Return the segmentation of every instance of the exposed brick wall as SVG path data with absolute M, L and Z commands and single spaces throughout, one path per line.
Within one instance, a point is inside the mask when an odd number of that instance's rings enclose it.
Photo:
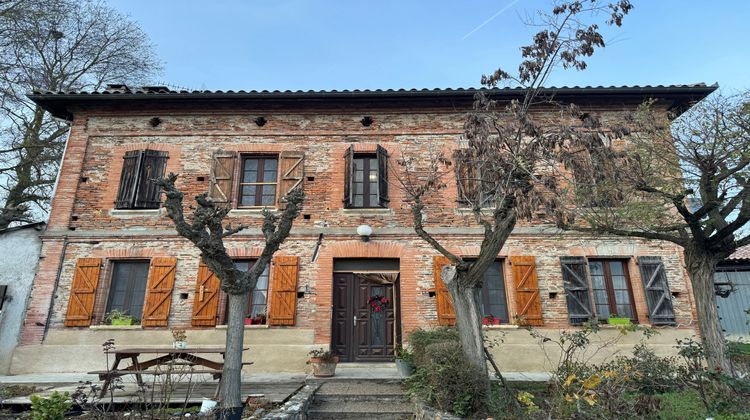
M 178 259 L 169 325 L 189 327 L 199 258 L 196 248 L 174 235 L 172 224 L 162 212 L 131 213 L 113 212 L 124 151 L 146 148 L 169 151 L 167 170 L 181 174 L 176 185 L 190 198 L 207 190 L 213 150 L 220 149 L 249 152 L 305 151 L 305 177 L 314 177 L 314 181 L 305 180 L 306 198 L 302 213 L 311 217 L 296 220 L 292 236 L 281 248 L 280 254 L 300 256 L 299 290 L 306 294 L 298 301 L 297 322 L 295 328 L 314 328 L 316 344 L 330 343 L 333 259 L 340 257 L 399 258 L 401 274 L 401 317 L 404 332 L 436 323 L 435 298 L 428 295 L 433 288 L 432 257 L 438 253 L 411 232 L 411 215 L 397 180 L 401 155 L 416 156 L 442 149 L 447 156 L 461 138 L 464 112 L 459 110 L 406 110 L 402 112 L 372 108 L 315 112 L 283 112 L 276 110 L 219 111 L 208 115 L 201 111 L 171 110 L 103 112 L 77 116 L 73 124 L 47 234 L 22 338 L 24 344 L 38 343 L 42 340 L 50 299 L 54 299 L 49 328 L 62 328 L 76 259 L 101 256 L 106 262 L 101 276 L 108 277 L 112 260 L 172 256 Z M 526 232 L 522 229 L 542 222 L 521 222 L 499 256 L 528 255 L 536 257 L 545 326 L 552 328 L 568 326 L 559 257 L 569 255 L 630 257 L 628 265 L 639 322 L 648 322 L 640 273 L 633 257 L 641 255 L 660 255 L 664 258 L 671 289 L 679 294 L 674 301 L 679 325 L 692 328 L 695 311 L 679 247 L 670 244 L 629 239 L 605 239 L 574 235 L 548 235 Z M 343 154 L 352 143 L 356 151 L 372 151 L 378 144 L 389 150 L 392 172 L 389 176 L 390 207 L 386 210 L 351 210 L 343 208 L 344 173 Z M 456 186 L 450 181 L 447 187 L 427 200 L 427 226 L 444 229 L 436 236 L 453 251 L 466 256 L 477 255 L 481 241 L 472 217 L 456 208 Z M 231 212 L 229 222 L 247 224 L 255 229 L 227 240 L 230 254 L 239 258 L 259 255 L 263 242 L 257 231 L 262 219 L 256 212 Z M 509 311 L 516 313 L 510 265 L 506 258 L 504 267 Z M 375 228 L 372 240 L 366 244 L 354 235 L 354 227 L 365 222 Z M 604 118 L 616 118 L 622 106 L 585 108 L 587 112 L 601 112 Z M 63 246 L 62 234 L 69 236 L 56 293 L 52 296 Z M 316 262 L 312 260 L 319 232 L 325 235 Z M 363 115 L 372 115 L 375 122 L 365 129 L 359 122 Z M 269 123 L 259 128 L 253 121 L 256 115 L 265 115 Z M 147 121 L 157 114 L 163 122 L 152 128 Z M 101 313 L 104 303 L 100 296 L 97 310 Z

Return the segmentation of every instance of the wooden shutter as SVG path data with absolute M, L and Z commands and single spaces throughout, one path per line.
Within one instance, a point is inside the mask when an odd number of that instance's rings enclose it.
M 81 258 L 77 260 L 74 274 L 71 286 L 70 294 L 66 316 L 64 323 L 65 326 L 90 326 L 93 316 L 93 311 L 96 291 L 99 279 L 100 269 L 102 260 L 99 258 Z
M 388 207 L 389 198 L 388 197 L 388 156 L 387 150 L 379 145 L 377 145 L 376 154 L 378 166 L 378 203 L 380 207 Z
M 235 152 L 221 150 L 217 150 L 213 155 L 209 187 L 209 196 L 215 203 L 228 205 L 232 203 L 233 198 L 234 172 L 237 157 Z
M 298 271 L 299 273 L 298 261 L 298 257 L 294 256 L 278 256 L 273 258 L 273 268 L 272 273 L 268 320 L 269 325 L 294 325 L 296 316 L 297 291 Z
M 199 266 L 193 303 L 192 320 L 191 325 L 195 327 L 204 326 L 216 326 L 217 322 L 217 315 L 220 293 L 220 280 L 202 261 Z
M 676 319 L 671 299 L 671 295 L 668 284 L 664 265 L 661 258 L 657 256 L 644 256 L 637 258 L 642 280 L 644 285 L 650 320 L 653 325 L 676 325 Z
M 516 315 L 519 319 L 521 325 L 528 325 L 539 326 L 543 325 L 542 309 L 539 289 L 537 272 L 535 262 L 535 257 L 531 256 L 513 256 L 509 258 L 512 267 L 516 296 Z
M 123 158 L 123 164 L 117 198 L 115 204 L 115 209 L 128 209 L 133 207 L 135 197 L 138 186 L 138 174 L 140 166 L 141 156 L 141 151 L 128 151 Z
M 157 209 L 160 207 L 161 199 L 160 201 L 161 191 L 154 181 L 156 179 L 163 178 L 169 153 L 165 151 L 149 150 L 143 150 L 141 159 L 137 182 L 138 186 L 136 195 L 134 201 L 134 208 Z
M 349 146 L 346 151 L 344 155 L 344 198 L 343 200 L 344 204 L 344 208 L 351 208 L 353 201 L 353 196 L 352 198 L 353 190 L 352 184 L 354 177 L 353 172 L 354 168 L 353 161 L 353 150 L 352 146 Z
M 286 202 L 285 196 L 290 191 L 297 187 L 302 187 L 304 176 L 304 154 L 300 152 L 291 152 L 282 152 L 280 156 L 280 172 L 281 176 L 279 184 L 279 190 L 277 204 L 279 209 L 285 208 Z
M 458 202 L 464 205 L 471 205 L 478 204 L 479 196 L 479 184 L 477 180 L 476 169 L 474 165 L 473 159 L 471 159 L 471 150 L 467 149 L 459 149 L 454 152 L 455 171 L 458 193 Z
M 145 327 L 152 327 L 167 326 L 173 291 L 177 258 L 154 258 L 151 262 L 151 264 L 141 325 Z
M 560 258 L 564 288 L 566 295 L 568 314 L 570 323 L 576 325 L 590 320 L 594 318 L 594 314 L 592 308 L 589 288 L 587 263 L 585 257 L 564 256 Z
M 439 325 L 451 326 L 456 324 L 455 312 L 450 294 L 446 286 L 442 280 L 441 273 L 443 267 L 450 264 L 450 260 L 446 257 L 441 255 L 433 257 L 433 266 L 435 289 L 437 316 Z

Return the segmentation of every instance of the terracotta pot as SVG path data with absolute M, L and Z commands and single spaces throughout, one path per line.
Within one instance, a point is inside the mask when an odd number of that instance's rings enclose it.
M 311 358 L 310 363 L 313 368 L 313 375 L 316 377 L 334 377 L 336 368 L 339 359 L 337 355 L 332 362 L 325 362 L 320 358 Z
M 244 325 L 252 325 L 253 323 L 253 319 L 251 318 L 245 318 L 244 321 Z

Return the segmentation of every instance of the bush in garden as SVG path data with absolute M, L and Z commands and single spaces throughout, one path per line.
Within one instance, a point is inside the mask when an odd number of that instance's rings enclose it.
M 30 416 L 32 420 L 60 420 L 64 418 L 66 412 L 71 408 L 72 403 L 68 392 L 62 393 L 54 391 L 50 396 L 46 398 L 35 395 L 31 395 L 31 411 Z
M 409 393 L 425 401 L 432 406 L 443 411 L 448 411 L 460 416 L 466 416 L 484 409 L 484 404 L 486 400 L 486 390 L 479 379 L 481 374 L 465 357 L 458 341 L 448 341 L 444 340 L 414 348 L 415 359 L 419 360 L 416 371 L 407 381 L 407 386 Z
M 457 343 L 459 340 L 457 332 L 455 328 L 447 327 L 441 327 L 429 330 L 421 329 L 415 329 L 409 336 L 409 344 L 413 352 L 415 366 L 419 367 L 429 362 L 429 361 L 426 357 L 426 348 L 431 344 L 448 341 Z

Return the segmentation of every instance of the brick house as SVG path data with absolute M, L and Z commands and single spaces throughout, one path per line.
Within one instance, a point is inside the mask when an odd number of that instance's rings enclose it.
M 134 90 L 118 84 L 101 93 L 39 92 L 30 97 L 58 118 L 70 120 L 71 129 L 42 249 L 43 255 L 28 308 L 20 346 L 13 356 L 12 372 L 77 371 L 103 367 L 100 343 L 111 337 L 120 345 L 169 345 L 171 327 L 186 327 L 190 344 L 223 344 L 226 301 L 212 273 L 201 264 L 196 248 L 177 236 L 170 221 L 159 207 L 159 194 L 147 180 L 169 171 L 180 174 L 177 184 L 189 197 L 205 192 L 232 207 L 228 220 L 252 226 L 228 240 L 228 248 L 239 264 L 248 267 L 261 250 L 260 208 L 284 206 L 280 198 L 291 187 L 301 183 L 306 194 L 302 215 L 253 294 L 247 315 L 246 339 L 255 371 L 302 371 L 310 348 L 331 346 L 347 361 L 391 361 L 394 348 L 413 328 L 452 324 L 452 307 L 438 275 L 443 258 L 414 234 L 396 175 L 400 155 L 424 153 L 429 147 L 440 147 L 448 154 L 459 147 L 465 113 L 471 106 L 474 89 L 283 92 L 176 92 L 159 86 Z M 485 278 L 484 312 L 502 321 L 488 328 L 489 337 L 504 337 L 504 344 L 493 350 L 504 370 L 543 371 L 547 359 L 533 338 L 516 321 L 554 334 L 564 328 L 575 328 L 583 319 L 617 313 L 638 323 L 658 326 L 662 333 L 650 342 L 661 353 L 671 352 L 674 339 L 696 334 L 695 308 L 680 249 L 671 243 L 555 233 L 539 222 L 520 222 Z M 577 103 L 584 111 L 612 119 L 652 97 L 662 112 L 681 112 L 717 88 L 700 84 L 663 87 L 561 88 L 547 91 L 560 101 Z M 467 257 L 477 255 L 482 233 L 458 200 L 457 185 L 450 185 L 428 204 L 427 226 L 451 250 Z M 105 324 L 107 312 L 122 310 L 140 319 L 139 325 L 118 328 Z M 520 95 L 518 89 L 497 89 L 490 93 L 500 101 Z M 627 350 L 641 338 L 630 334 L 617 343 L 616 350 Z M 373 295 L 390 298 L 377 314 L 371 308 Z M 369 241 L 363 241 L 355 230 L 364 223 L 373 229 Z M 605 329 L 601 335 L 611 336 L 618 331 Z

